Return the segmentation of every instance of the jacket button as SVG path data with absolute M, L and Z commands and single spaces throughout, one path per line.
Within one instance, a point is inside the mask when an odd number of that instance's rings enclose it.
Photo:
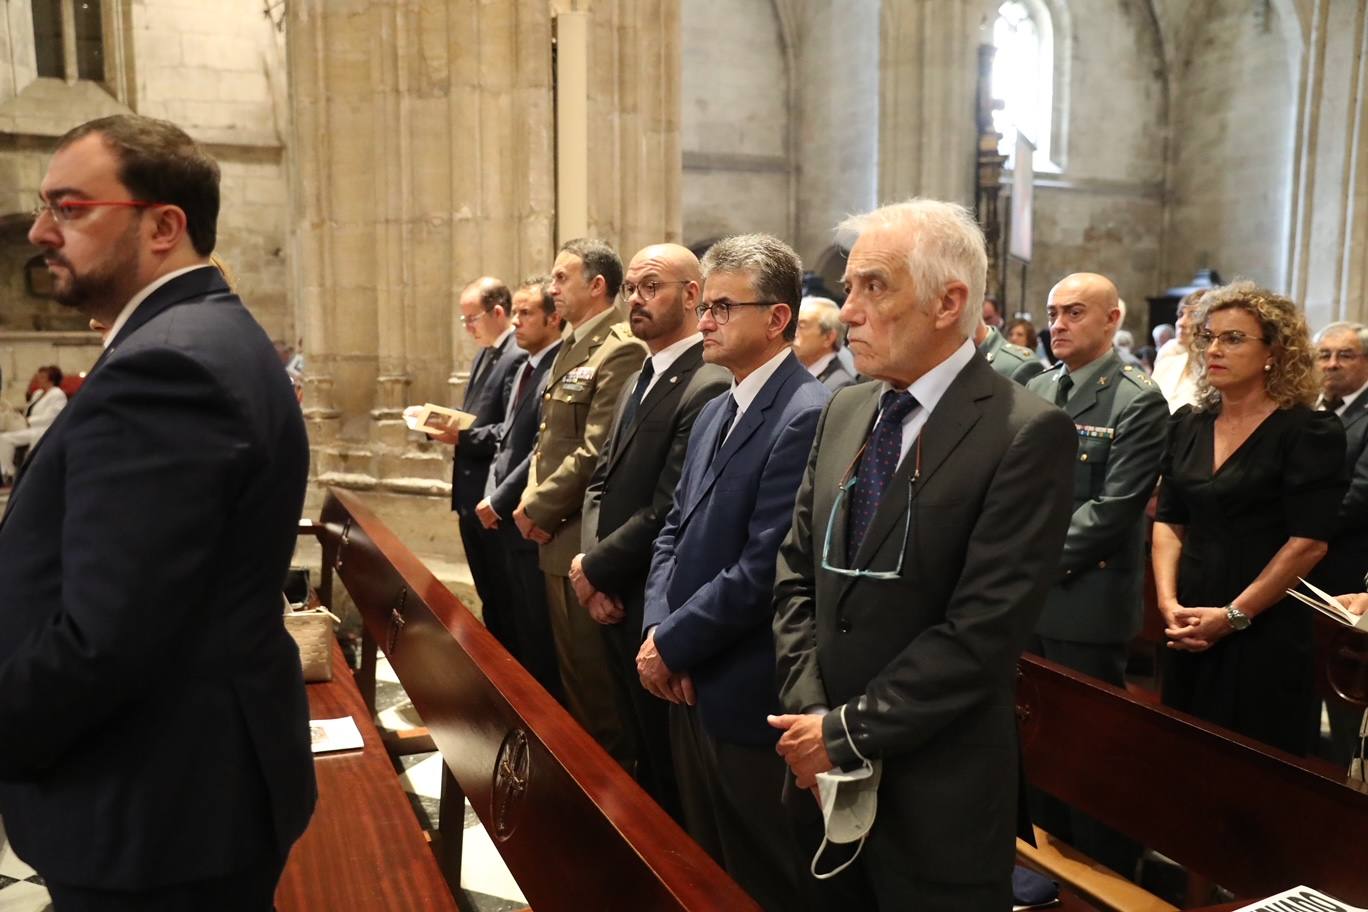
M 545 430 L 546 428 L 546 423 L 542 422 L 540 426 L 540 430 Z
M 1086 462 L 1088 459 L 1088 455 L 1086 452 L 1079 455 L 1079 460 Z
M 1098 569 L 1104 569 L 1107 567 L 1107 563 L 1104 559 L 1098 562 Z
M 838 622 L 838 631 L 841 633 L 849 633 L 851 630 L 851 626 L 849 620 L 843 616 Z

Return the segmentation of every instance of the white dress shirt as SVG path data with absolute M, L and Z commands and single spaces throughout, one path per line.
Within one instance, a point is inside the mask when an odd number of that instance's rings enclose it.
M 695 333 L 665 348 L 649 357 L 653 370 L 653 375 L 640 396 L 643 401 L 657 382 L 679 357 L 695 345 L 702 341 L 702 333 Z
M 757 368 L 744 379 L 738 383 L 734 381 L 730 394 L 737 402 L 737 412 L 723 439 L 725 441 L 765 384 L 788 356 L 792 354 L 791 348 L 786 346 L 770 359 Z
M 832 361 L 836 359 L 837 353 L 832 351 L 816 360 L 813 364 L 805 368 L 815 377 L 820 377 L 822 373 Z
M 902 422 L 902 437 L 899 464 L 905 459 L 914 442 L 937 405 L 953 381 L 974 358 L 977 349 L 970 337 L 948 357 L 916 380 L 905 390 L 912 394 L 918 404 Z M 886 382 L 881 385 L 881 399 L 883 392 L 896 388 Z

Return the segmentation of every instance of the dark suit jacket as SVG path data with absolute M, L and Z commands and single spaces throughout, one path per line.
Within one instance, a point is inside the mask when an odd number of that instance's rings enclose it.
M 496 486 L 491 498 L 491 505 L 499 517 L 500 525 L 513 525 L 512 515 L 519 503 L 527 481 L 531 456 L 536 444 L 541 420 L 541 405 L 552 365 L 562 342 L 556 341 L 545 353 L 529 378 L 530 389 L 523 395 L 513 413 L 505 423 L 497 426 L 495 450 L 490 467 Z M 514 535 L 522 550 L 537 551 L 536 543 L 522 539 L 520 535 Z
M 795 495 L 822 407 L 831 394 L 791 353 L 760 390 L 719 451 L 716 447 L 729 395 L 716 398 L 705 407 L 696 422 L 670 513 L 655 545 L 647 586 L 643 632 L 655 625 L 655 644 L 668 669 L 692 674 L 701 721 L 708 733 L 721 740 L 752 745 L 773 745 L 779 733 L 765 722 L 778 705 L 774 679 L 774 645 L 769 626 L 776 552 L 789 527 Z
M 294 548 L 307 477 L 308 447 L 301 413 L 272 344 L 214 268 L 203 268 L 172 279 L 140 305 L 89 374 L 82 389 L 37 446 L 0 525 L 0 733 L 0 815 L 17 852 L 51 882 L 131 891 L 179 881 L 219 877 L 284 853 L 307 825 L 316 796 L 305 697 L 297 648 L 282 625 L 282 586 Z
M 1078 428 L 1078 455 L 1074 462 L 1073 515 L 1060 562 L 1062 577 L 1051 590 L 1036 632 L 1047 638 L 1093 644 L 1125 644 L 1140 630 L 1142 618 L 1146 527 L 1144 512 L 1158 477 L 1169 417 L 1168 406 L 1157 385 L 1140 369 L 1125 363 L 1113 349 L 1104 355 L 1097 375 L 1073 393 L 1063 408 Z M 1026 388 L 1053 403 L 1063 367 L 1057 365 L 1031 379 Z
M 774 619 L 781 700 L 786 713 L 830 706 L 822 727 L 830 757 L 840 767 L 859 763 L 841 728 L 840 707 L 861 754 L 884 760 L 875 833 L 900 848 L 915 877 L 938 882 L 992 882 L 1010 874 L 1015 849 L 1017 784 L 1015 669 L 1054 577 L 1070 514 L 1075 431 L 1065 414 L 994 371 L 986 360 L 974 357 L 951 384 L 923 427 L 921 480 L 912 487 L 912 452 L 897 469 L 851 566 L 858 569 L 891 570 L 904 560 L 899 579 L 850 578 L 822 570 L 823 542 L 838 487 L 873 426 L 882 384 L 862 384 L 839 392 L 824 413 L 795 506 L 793 526 L 779 554 Z M 835 521 L 831 555 L 845 555 L 845 510 Z
M 817 378 L 833 393 L 855 383 L 856 379 L 849 373 L 838 359 L 833 358 Z
M 683 466 L 690 433 L 703 406 L 730 388 L 731 374 L 723 367 L 703 363 L 701 341 L 681 354 L 657 380 L 641 403 L 630 426 L 621 427 L 624 407 L 635 389 L 640 371 L 627 379 L 609 437 L 587 489 L 583 511 L 583 572 L 596 589 L 622 598 L 639 629 L 641 605 L 654 542 L 665 522 Z
M 477 419 L 470 428 L 460 432 L 454 458 L 452 488 L 452 509 L 462 516 L 473 517 L 475 507 L 482 499 L 487 475 L 497 442 L 497 430 L 504 420 L 513 381 L 527 356 L 518 346 L 511 332 L 501 344 L 482 349 L 476 360 L 462 410 L 474 414 Z
M 1368 391 L 1352 401 L 1341 417 L 1347 442 L 1345 463 L 1350 485 L 1340 508 L 1337 529 L 1329 544 L 1329 552 L 1315 570 L 1312 580 L 1333 594 L 1363 591 L 1365 584 L 1364 574 L 1368 572 Z

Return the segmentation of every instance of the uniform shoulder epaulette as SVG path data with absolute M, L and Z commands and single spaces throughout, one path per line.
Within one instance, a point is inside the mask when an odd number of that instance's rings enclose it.
M 1035 353 L 1027 348 L 1007 341 L 1002 348 L 1024 360 L 1029 360 L 1035 358 Z
M 612 325 L 609 330 L 610 334 L 618 338 L 628 339 L 635 338 L 629 321 L 622 321 Z
M 1147 373 L 1131 364 L 1124 364 L 1121 370 L 1121 375 L 1132 382 L 1133 384 L 1142 389 L 1158 389 L 1157 385 Z

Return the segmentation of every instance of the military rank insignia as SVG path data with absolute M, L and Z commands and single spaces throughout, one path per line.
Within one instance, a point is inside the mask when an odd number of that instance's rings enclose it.
M 1078 424 L 1076 426 L 1077 433 L 1080 438 L 1093 439 L 1113 439 L 1115 435 L 1115 429 L 1110 427 Z

